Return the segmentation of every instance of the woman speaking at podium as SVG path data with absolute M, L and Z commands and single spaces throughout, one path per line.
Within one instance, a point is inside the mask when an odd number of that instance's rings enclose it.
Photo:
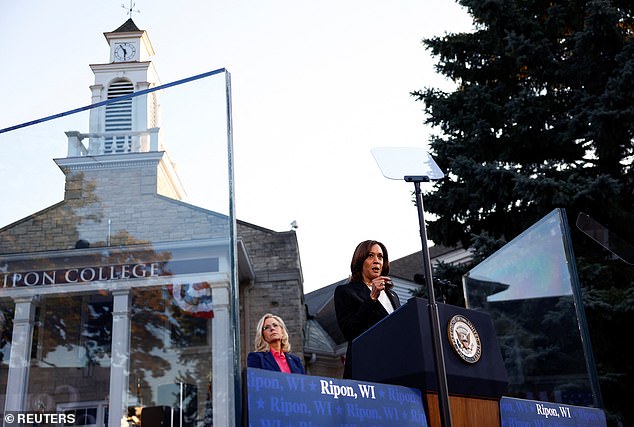
M 393 285 L 389 277 L 389 261 L 387 249 L 383 243 L 373 240 L 367 240 L 358 244 L 353 254 L 350 266 L 351 270 L 351 276 L 349 282 L 337 287 L 334 294 L 335 311 L 339 327 L 348 342 L 343 378 L 352 378 L 352 341 L 379 321 L 391 313 L 400 306 L 399 298 L 392 289 Z

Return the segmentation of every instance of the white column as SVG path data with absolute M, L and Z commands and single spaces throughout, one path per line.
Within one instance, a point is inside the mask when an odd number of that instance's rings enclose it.
M 89 116 L 89 134 L 93 135 L 103 133 L 104 131 L 104 127 L 102 122 L 104 114 L 104 107 L 90 109 Z M 89 139 L 88 150 L 90 155 L 98 155 L 103 154 L 103 136 L 97 137 L 92 135 Z M 90 86 L 90 88 L 92 94 L 91 103 L 94 104 L 102 101 L 104 88 L 102 84 L 97 84 Z
M 13 323 L 13 330 L 6 392 L 5 407 L 5 411 L 25 411 L 26 399 L 28 388 L 30 356 L 31 352 L 34 323 L 35 307 L 36 296 L 15 298 L 15 311 Z
M 134 107 L 133 108 L 133 125 L 132 127 L 133 131 L 147 131 L 149 122 L 148 117 L 148 104 L 151 94 L 147 94 L 139 96 L 133 98 Z M 146 81 L 141 82 L 136 82 L 135 91 L 136 92 L 148 89 L 150 85 L 150 83 Z
M 154 152 L 159 151 L 159 127 L 155 127 L 153 128 L 148 129 L 150 133 L 150 138 L 149 150 L 147 151 Z
M 231 323 L 229 307 L 229 295 L 228 288 L 213 288 L 212 295 L 214 315 L 212 322 L 212 364 L 213 414 L 214 425 L 231 427 L 235 427 L 235 408 L 233 360 L 234 356 L 234 351 L 231 336 Z
M 112 336 L 111 359 L 110 381 L 109 398 L 109 427 L 119 427 L 124 424 L 123 420 L 127 415 L 127 408 L 129 377 L 130 347 L 130 301 L 129 290 L 112 291 L 113 299 L 113 315 Z
M 64 133 L 68 136 L 68 144 L 67 157 L 75 157 L 82 156 L 86 154 L 86 150 L 81 141 L 81 133 L 77 131 L 68 131 Z

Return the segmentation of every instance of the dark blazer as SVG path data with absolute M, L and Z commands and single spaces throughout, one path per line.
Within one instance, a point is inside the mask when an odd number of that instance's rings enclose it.
M 281 371 L 273 355 L 270 351 L 265 352 L 250 352 L 247 357 L 247 367 L 257 368 L 281 372 Z M 302 364 L 301 360 L 298 356 L 288 353 L 284 353 L 286 357 L 287 362 L 292 373 L 305 374 L 304 368 Z
M 370 296 L 370 290 L 363 282 L 351 282 L 346 284 L 340 285 L 335 289 L 334 300 L 337 321 L 340 329 L 348 342 L 343 378 L 351 378 L 352 370 L 352 341 L 379 321 L 389 314 L 378 300 L 373 301 Z M 400 304 L 399 298 L 393 290 L 387 290 L 386 293 L 395 310 Z

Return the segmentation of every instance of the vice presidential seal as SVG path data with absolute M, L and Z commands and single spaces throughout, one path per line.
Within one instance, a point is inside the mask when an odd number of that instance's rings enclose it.
M 448 338 L 455 353 L 464 361 L 472 364 L 478 362 L 481 356 L 482 348 L 479 335 L 473 324 L 465 317 L 461 315 L 455 315 L 450 320 L 448 324 Z

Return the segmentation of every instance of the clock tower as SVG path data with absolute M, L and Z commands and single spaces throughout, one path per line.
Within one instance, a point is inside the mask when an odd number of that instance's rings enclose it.
M 136 92 L 150 89 L 162 85 L 152 61 L 154 51 L 146 31 L 140 30 L 131 18 L 114 31 L 103 33 L 109 45 L 109 62 L 89 65 L 94 74 L 94 84 L 90 86 L 93 105 L 120 97 L 124 98 L 90 110 L 89 123 L 89 131 L 85 133 L 74 131 L 66 132 L 68 139 L 68 158 L 55 160 L 66 174 L 86 169 L 92 158 L 100 156 L 100 168 L 129 168 L 144 162 L 158 162 L 156 181 L 158 193 L 181 200 L 185 194 L 171 161 L 163 146 L 159 120 L 160 106 L 159 101 L 160 91 L 155 91 L 139 96 L 132 96 Z
M 130 17 L 125 23 L 115 30 L 104 34 L 110 46 L 110 62 L 114 62 L 149 61 L 154 54 L 153 49 L 146 32 L 138 29 Z
M 160 85 L 159 77 L 151 60 L 154 52 L 146 31 L 140 30 L 132 20 L 128 19 L 123 25 L 111 32 L 104 33 L 110 47 L 109 63 L 90 65 L 95 77 L 95 83 L 91 86 L 92 104 Z M 143 143 L 143 135 L 137 133 L 158 127 L 158 93 L 152 93 L 147 96 L 133 98 L 109 105 L 104 110 L 100 109 L 92 110 L 90 120 L 90 134 L 99 134 L 111 132 L 132 131 L 131 135 L 114 135 L 103 140 L 98 146 L 91 141 L 90 152 L 103 154 L 140 151 L 139 143 Z

